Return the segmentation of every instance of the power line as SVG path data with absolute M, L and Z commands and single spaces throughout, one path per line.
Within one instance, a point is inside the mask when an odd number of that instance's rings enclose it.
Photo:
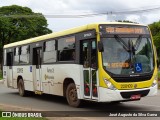
M 72 15 L 67 14 L 69 15 L 65 14 L 67 15 L 43 15 L 47 18 L 55 18 L 53 17 L 57 18 L 55 17 L 62 18 L 76 18 L 91 17 L 97 16 L 108 15 L 112 15 L 116 14 L 114 15 L 121 14 L 119 15 L 124 14 L 136 14 L 134 13 L 139 14 L 141 14 L 142 13 L 155 11 L 160 10 L 160 6 L 157 7 L 144 9 L 139 9 L 131 10 L 127 10 L 123 11 L 125 10 L 121 11 L 111 11 L 100 13 L 92 13 L 86 14 Z
M 150 12 L 158 10 L 160 10 L 160 7 L 155 7 L 155 8 L 141 9 L 137 10 L 123 11 L 116 11 L 111 14 L 131 14 L 136 13 L 137 14 L 141 13 Z

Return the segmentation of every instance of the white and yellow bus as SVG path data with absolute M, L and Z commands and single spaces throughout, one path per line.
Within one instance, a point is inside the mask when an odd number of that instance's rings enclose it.
M 82 100 L 86 100 L 100 102 L 118 102 L 139 100 L 143 97 L 148 96 L 153 96 L 157 94 L 157 66 L 154 47 L 152 37 L 149 28 L 144 25 L 130 23 L 108 22 L 103 23 L 98 23 L 90 24 L 67 30 L 61 32 L 57 32 L 9 44 L 4 46 L 4 59 L 3 74 L 4 82 L 7 87 L 18 89 L 21 96 L 25 96 L 30 90 L 38 94 L 42 94 L 42 93 L 62 96 L 66 97 L 68 104 L 75 107 L 79 106 Z

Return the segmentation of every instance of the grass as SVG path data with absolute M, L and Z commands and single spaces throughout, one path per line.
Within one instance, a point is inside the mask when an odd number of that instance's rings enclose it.
M 0 69 L 0 80 L 3 79 L 2 71 Z

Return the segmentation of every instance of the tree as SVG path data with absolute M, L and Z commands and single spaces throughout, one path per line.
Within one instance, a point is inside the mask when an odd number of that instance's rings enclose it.
M 2 56 L 3 46 L 6 44 L 22 40 L 38 36 L 50 33 L 52 32 L 51 30 L 47 28 L 48 24 L 47 25 L 47 21 L 44 16 L 40 13 L 34 13 L 31 9 L 27 7 L 23 7 L 15 5 L 11 5 L 13 6 L 8 6 L 0 7 L 0 64 L 2 60 Z
M 154 42 L 155 45 L 157 50 L 157 54 L 160 61 L 160 21 L 157 22 L 155 22 L 149 25 L 153 38 Z

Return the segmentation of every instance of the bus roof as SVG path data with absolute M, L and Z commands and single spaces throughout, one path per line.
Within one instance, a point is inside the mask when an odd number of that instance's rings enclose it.
M 100 24 L 104 24 L 108 25 L 106 24 L 110 25 L 113 24 L 117 25 L 115 24 L 124 25 L 133 25 L 144 26 L 146 25 L 132 23 L 118 22 L 98 22 L 98 23 L 94 23 L 85 25 L 83 26 L 77 27 L 70 29 L 65 30 L 58 32 L 56 32 L 40 36 L 24 40 L 12 43 L 5 45 L 4 44 L 4 48 L 8 48 L 21 45 L 32 43 L 40 41 L 47 39 L 55 38 L 58 37 L 66 35 L 73 34 L 78 32 L 82 32 L 84 31 L 93 29 L 98 28 L 98 25 Z

